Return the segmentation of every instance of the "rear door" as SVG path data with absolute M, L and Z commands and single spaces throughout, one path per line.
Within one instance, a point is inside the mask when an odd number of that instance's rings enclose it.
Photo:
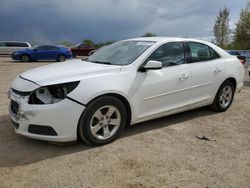
M 32 55 L 32 59 L 37 60 L 47 60 L 47 46 L 40 46 L 36 47 L 33 51 Z
M 193 42 L 188 42 L 187 45 L 189 53 L 189 60 L 191 73 L 192 77 L 191 81 L 192 89 L 190 89 L 191 103 L 202 103 L 206 104 L 212 102 L 221 82 L 223 81 L 224 76 L 224 64 L 223 60 L 213 49 L 208 46 L 204 44 Z
M 59 53 L 60 48 L 56 47 L 57 46 L 47 46 L 46 49 L 46 57 L 45 58 L 49 60 L 57 60 Z

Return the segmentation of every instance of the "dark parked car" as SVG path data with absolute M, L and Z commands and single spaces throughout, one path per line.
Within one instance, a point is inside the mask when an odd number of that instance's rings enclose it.
M 28 49 L 15 52 L 11 56 L 13 60 L 19 60 L 23 62 L 35 61 L 42 60 L 55 60 L 61 62 L 66 60 L 67 59 L 72 58 L 72 54 L 70 50 L 64 47 L 57 46 L 51 45 L 42 45 L 44 46 L 39 46 L 32 49 Z
M 95 50 L 95 49 L 92 45 L 88 44 L 80 44 L 78 45 L 70 48 L 70 49 L 74 57 L 79 56 L 88 56 L 91 51 Z
M 230 55 L 237 56 L 237 57 L 241 62 L 243 65 L 246 63 L 246 56 L 242 55 L 243 54 L 239 51 L 230 50 L 232 51 L 227 51 Z

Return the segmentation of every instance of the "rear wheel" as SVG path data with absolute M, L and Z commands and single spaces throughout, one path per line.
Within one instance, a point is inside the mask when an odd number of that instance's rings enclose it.
M 58 57 L 58 61 L 61 62 L 65 61 L 66 59 L 65 55 L 59 55 Z
M 116 98 L 109 96 L 105 96 L 97 99 L 89 104 L 85 110 L 79 122 L 79 129 L 78 129 L 80 137 L 88 144 L 93 145 L 102 145 L 107 144 L 114 141 L 119 135 L 125 127 L 127 117 L 126 110 L 123 104 Z
M 72 54 L 74 59 L 75 57 L 76 59 L 77 55 L 74 51 Z
M 21 57 L 21 61 L 24 62 L 30 62 L 31 60 L 31 58 L 27 55 L 22 55 Z
M 231 105 L 233 101 L 234 97 L 234 93 L 235 89 L 233 84 L 229 81 L 225 81 L 220 87 L 217 93 L 213 103 L 212 105 L 213 109 L 217 111 L 222 112 L 226 111 Z

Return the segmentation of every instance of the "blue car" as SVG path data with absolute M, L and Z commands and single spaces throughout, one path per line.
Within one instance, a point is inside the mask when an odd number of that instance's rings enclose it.
M 41 60 L 55 60 L 61 62 L 73 57 L 73 56 L 70 50 L 64 47 L 49 45 L 42 45 L 44 46 L 39 46 L 32 49 L 28 49 L 15 52 L 11 55 L 12 59 L 14 60 L 18 60 L 24 62 L 36 61 Z

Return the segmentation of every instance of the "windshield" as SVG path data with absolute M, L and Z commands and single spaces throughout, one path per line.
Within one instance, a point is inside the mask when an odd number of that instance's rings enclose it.
M 147 49 L 154 44 L 154 42 L 142 41 L 121 41 L 105 47 L 105 48 L 100 49 L 92 55 L 87 58 L 86 60 L 91 62 L 115 65 L 126 65 L 130 64 L 135 60 Z

